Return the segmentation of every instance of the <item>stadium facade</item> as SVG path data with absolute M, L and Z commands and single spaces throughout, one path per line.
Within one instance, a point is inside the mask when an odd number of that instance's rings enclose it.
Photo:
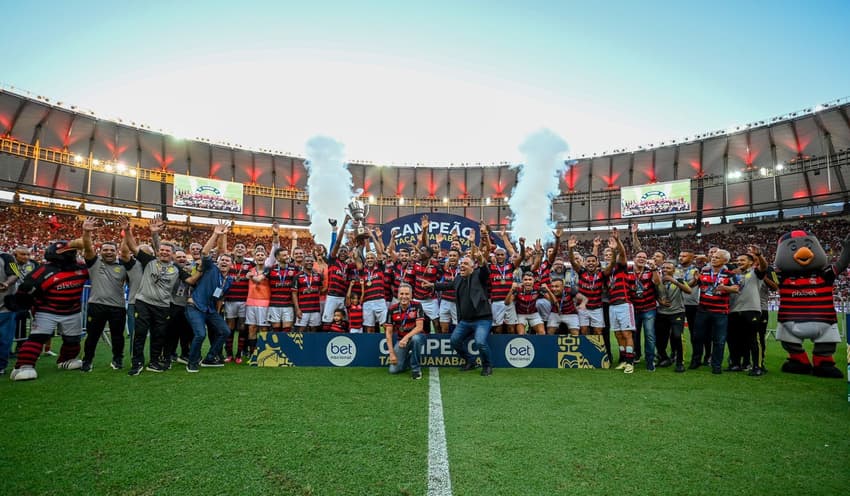
M 630 150 L 619 150 L 590 157 L 574 157 L 560 181 L 560 194 L 553 202 L 551 217 L 563 227 L 578 229 L 608 226 L 621 218 L 620 191 L 622 187 L 690 179 L 692 212 L 650 217 L 660 227 L 689 224 L 699 226 L 707 218 L 733 219 L 743 216 L 772 218 L 801 213 L 816 214 L 833 210 L 847 211 L 850 195 L 850 101 L 840 100 L 779 117 Z M 244 183 L 244 211 L 233 219 L 265 223 L 275 219 L 290 225 L 309 225 L 307 210 L 307 173 L 303 159 L 269 150 L 253 150 L 226 143 L 214 143 L 201 139 L 180 139 L 138 123 L 110 120 L 43 97 L 6 89 L 0 90 L 0 190 L 35 195 L 103 207 L 158 212 L 164 199 L 171 214 L 208 215 L 202 212 L 171 207 L 174 173 Z M 349 168 L 355 188 L 363 188 L 363 199 L 373 204 L 367 222 L 381 223 L 419 212 L 440 211 L 483 220 L 491 225 L 502 224 L 511 213 L 507 203 L 516 180 L 516 171 L 507 164 L 452 164 L 448 166 L 385 166 L 369 163 L 351 163 Z

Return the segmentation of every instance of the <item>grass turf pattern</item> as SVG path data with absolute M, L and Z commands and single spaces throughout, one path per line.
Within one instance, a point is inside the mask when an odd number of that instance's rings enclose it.
M 390 376 L 385 369 L 331 368 L 258 369 L 234 365 L 190 375 L 179 365 L 163 375 L 146 372 L 136 378 L 108 368 L 108 350 L 102 345 L 93 372 L 59 371 L 48 356 L 39 361 L 39 380 L 24 383 L 0 382 L 2 439 L 0 450 L 0 494 L 282 494 L 305 495 L 422 494 L 426 492 L 428 433 L 428 380 L 412 381 L 409 375 Z M 453 494 L 744 494 L 841 494 L 846 486 L 850 445 L 846 381 L 783 374 L 778 370 L 785 356 L 778 344 L 770 340 L 767 375 L 756 379 L 737 372 L 713 376 L 707 367 L 677 375 L 671 368 L 648 373 L 641 363 L 631 376 L 612 370 L 497 369 L 491 378 L 445 368 L 440 373 Z M 843 344 L 835 356 L 845 371 Z

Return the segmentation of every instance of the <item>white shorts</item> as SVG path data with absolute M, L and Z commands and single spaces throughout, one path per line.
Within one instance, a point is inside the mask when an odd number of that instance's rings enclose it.
M 777 323 L 776 335 L 776 339 L 782 341 L 801 344 L 804 339 L 810 339 L 815 343 L 833 343 L 840 342 L 841 340 L 837 324 L 824 323 L 820 322 L 796 322 L 790 321 Z
M 225 319 L 245 319 L 246 315 L 246 303 L 243 301 L 227 301 L 224 303 L 225 311 Z
M 517 318 L 514 304 L 507 305 L 502 301 L 496 301 L 491 303 L 491 309 L 493 317 L 493 325 L 499 326 L 503 324 L 513 325 L 517 323 Z
M 582 310 L 578 310 L 579 325 L 583 327 L 601 328 L 605 328 L 605 325 L 603 310 L 600 306 L 600 308 Z
M 453 301 L 441 300 L 440 304 L 439 317 L 440 322 L 450 322 L 455 325 L 458 323 L 457 316 L 457 310 L 456 303 Z
M 419 300 L 413 300 L 419 302 L 423 309 L 423 313 L 430 319 L 433 320 L 437 320 L 439 317 L 439 304 L 436 299 L 432 298 L 433 299 Z
M 621 303 L 623 304 L 610 305 L 609 309 L 610 331 L 635 331 L 635 323 L 633 306 L 629 303 Z
M 81 312 L 69 315 L 60 315 L 47 312 L 35 312 L 31 327 L 31 334 L 45 334 L 52 335 L 56 332 L 63 336 L 73 337 L 82 335 L 82 316 Z
M 363 303 L 363 325 L 366 327 L 373 327 L 377 325 L 380 325 L 386 322 L 388 313 L 388 308 L 385 300 L 371 300 Z
M 517 324 L 524 325 L 526 329 L 532 328 L 536 325 L 544 323 L 538 312 L 530 314 L 517 314 Z
M 363 329 L 361 328 L 351 328 L 349 331 L 349 333 L 354 333 L 359 334 L 363 333 Z
M 270 324 L 283 323 L 287 323 L 292 324 L 295 320 L 294 307 L 291 306 L 287 307 L 268 307 L 266 322 Z
M 345 313 L 345 298 L 343 297 L 327 295 L 324 309 L 321 309 L 321 321 L 325 323 L 329 323 L 333 321 L 333 315 L 336 310 L 343 310 Z
M 299 327 L 319 327 L 321 324 L 321 314 L 318 312 L 308 312 L 306 313 L 302 313 L 302 317 L 295 325 Z
M 561 323 L 565 324 L 569 330 L 578 330 L 580 327 L 578 314 L 557 314 L 559 313 L 551 313 L 547 322 L 547 327 L 552 328 L 558 328 Z
M 264 326 L 268 325 L 267 318 L 269 307 L 253 306 L 246 306 L 245 319 L 245 325 Z

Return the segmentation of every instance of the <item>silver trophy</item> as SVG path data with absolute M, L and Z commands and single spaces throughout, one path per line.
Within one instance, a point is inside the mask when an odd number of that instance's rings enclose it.
M 369 211 L 369 205 L 363 202 L 360 198 L 363 192 L 363 189 L 359 189 L 354 192 L 354 196 L 344 211 L 352 218 L 351 224 L 355 234 L 355 239 L 358 241 L 366 240 L 370 237 L 369 233 L 364 224 L 365 219 Z

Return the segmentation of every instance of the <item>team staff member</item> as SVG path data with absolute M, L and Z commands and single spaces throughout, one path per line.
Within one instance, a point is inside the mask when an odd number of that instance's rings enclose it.
M 389 310 L 384 330 L 389 352 L 389 373 L 394 374 L 400 373 L 410 367 L 412 379 L 417 380 L 422 378 L 420 362 L 420 354 L 426 338 L 422 333 L 424 325 L 424 315 L 422 307 L 418 302 L 412 300 L 412 287 L 404 283 L 400 285 L 397 297 L 399 301 L 392 305 Z
M 727 342 L 729 349 L 729 365 L 726 371 L 733 372 L 743 371 L 743 360 L 750 362 L 750 342 L 755 338 L 761 317 L 760 287 L 765 283 L 763 281 L 768 262 L 761 257 L 765 265 L 756 265 L 756 259 L 750 252 L 737 256 L 736 266 L 733 272 L 739 288 L 738 293 L 732 294 L 730 300 L 729 327 L 727 335 Z
M 734 284 L 733 275 L 726 266 L 730 258 L 729 251 L 717 249 L 711 255 L 708 264 L 702 270 L 697 281 L 701 292 L 699 305 L 695 321 L 695 347 L 690 368 L 695 370 L 702 364 L 698 361 L 703 352 L 703 343 L 711 341 L 713 343 L 711 360 L 712 374 L 721 374 L 728 328 L 730 294 L 738 292 L 739 286 Z
M 15 333 L 15 320 L 16 312 L 12 311 L 5 303 L 5 297 L 14 293 L 17 276 L 9 265 L 13 260 L 12 256 L 6 253 L 0 253 L 0 376 L 5 375 L 10 352 Z
M 659 367 L 669 367 L 675 361 L 675 371 L 682 374 L 685 370 L 683 359 L 683 347 L 682 336 L 686 317 L 684 301 L 684 296 L 694 290 L 681 278 L 676 279 L 676 269 L 672 262 L 663 262 L 661 269 L 662 277 L 658 286 L 659 304 L 657 312 L 656 330 L 659 336 L 664 336 L 664 342 L 659 341 Z M 672 357 L 668 356 L 666 352 L 668 336 L 672 350 Z
M 190 324 L 194 335 L 189 353 L 189 362 L 186 367 L 188 373 L 197 373 L 200 367 L 224 367 L 223 347 L 230 333 L 230 329 L 220 314 L 221 301 L 232 281 L 230 274 L 232 259 L 228 254 L 223 253 L 226 246 L 226 234 L 229 227 L 228 222 L 222 221 L 214 229 L 213 234 L 202 249 L 200 272 L 192 276 L 197 280 L 192 294 L 192 300 L 186 307 L 186 318 Z M 208 327 L 214 333 L 215 338 L 204 360 L 200 361 L 201 351 Z M 215 264 L 210 256 L 211 249 L 218 244 L 220 254 Z
M 475 245 L 474 234 L 470 235 L 471 256 L 464 256 L 460 262 L 459 276 L 450 283 L 445 282 L 436 284 L 436 289 L 440 291 L 451 289 L 455 290 L 458 316 L 458 323 L 451 336 L 452 347 L 465 362 L 460 370 L 468 371 L 477 367 L 474 357 L 467 352 L 466 346 L 469 340 L 473 339 L 478 350 L 482 365 L 482 376 L 492 376 L 492 365 L 488 340 L 493 323 L 493 318 L 488 290 L 490 275 L 486 260 L 478 246 Z M 477 261 L 478 267 L 474 265 Z
M 168 369 L 167 364 L 162 362 L 165 346 L 171 302 L 172 289 L 177 280 L 187 280 L 191 276 L 173 263 L 174 246 L 169 243 L 160 243 L 156 258 L 140 249 L 136 242 L 131 229 L 125 229 L 125 241 L 131 253 L 135 255 L 137 261 L 141 266 L 141 280 L 135 304 L 135 330 L 132 343 L 132 365 L 128 374 L 132 376 L 140 375 L 144 367 L 145 356 L 144 349 L 148 334 L 150 334 L 150 360 L 146 370 L 153 372 L 162 372 Z
M 83 257 L 88 268 L 91 288 L 87 305 L 87 334 L 81 371 L 90 373 L 98 343 L 107 323 L 109 324 L 112 346 L 112 359 L 113 369 L 123 367 L 124 334 L 126 315 L 124 292 L 124 285 L 127 279 L 126 269 L 117 259 L 119 245 L 110 241 L 101 244 L 99 257 L 94 249 L 91 230 L 83 229 Z M 125 218 L 120 221 L 119 228 L 129 229 L 129 220 Z

